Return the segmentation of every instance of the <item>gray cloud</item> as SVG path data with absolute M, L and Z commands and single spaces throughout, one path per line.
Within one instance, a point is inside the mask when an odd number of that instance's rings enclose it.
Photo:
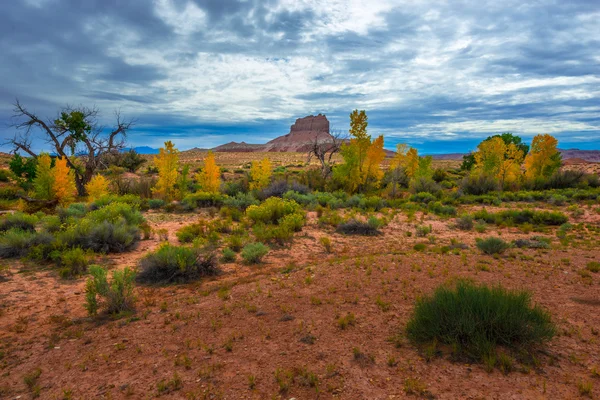
M 600 5 L 595 1 L 569 1 L 546 0 L 530 3 L 519 1 L 455 1 L 445 4 L 432 1 L 289 0 L 171 0 L 139 1 L 95 0 L 28 0 L 0 3 L 0 135 L 5 138 L 15 133 L 8 126 L 12 102 L 17 97 L 41 114 L 51 116 L 64 104 L 96 104 L 108 120 L 115 107 L 140 120 L 132 144 L 147 144 L 144 138 L 160 139 L 169 133 L 192 148 L 194 139 L 214 146 L 223 138 L 273 137 L 284 132 L 295 118 L 314 112 L 325 112 L 339 129 L 347 126 L 348 113 L 355 107 L 368 110 L 372 133 L 386 133 L 389 147 L 402 138 L 417 143 L 447 139 L 474 140 L 488 136 L 491 130 L 513 130 L 527 137 L 545 130 L 557 135 L 562 142 L 600 148 L 600 24 Z

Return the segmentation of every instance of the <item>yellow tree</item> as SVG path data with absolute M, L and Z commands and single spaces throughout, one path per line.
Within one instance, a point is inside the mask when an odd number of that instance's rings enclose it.
M 475 173 L 481 173 L 497 178 L 501 186 L 519 179 L 520 173 L 520 166 L 524 158 L 523 150 L 516 143 L 503 140 L 502 136 L 498 135 L 489 138 L 481 142 L 478 146 L 478 150 L 474 153 L 475 169 Z
M 380 136 L 372 142 L 369 147 L 366 154 L 365 165 L 363 169 L 363 175 L 362 180 L 363 184 L 370 183 L 377 187 L 384 174 L 380 167 L 382 162 L 385 158 L 386 155 L 383 147 L 384 145 L 384 140 L 383 136 Z
M 94 201 L 108 194 L 108 189 L 109 183 L 107 179 L 103 176 L 97 173 L 85 186 L 86 190 L 89 196 L 90 201 Z
M 359 191 L 367 185 L 367 183 L 377 186 L 383 174 L 380 168 L 381 161 L 385 158 L 385 153 L 383 149 L 383 137 L 381 136 L 372 142 L 371 136 L 367 134 L 368 119 L 364 110 L 354 110 L 350 115 L 350 133 L 351 137 L 350 142 L 343 145 L 341 149 L 340 153 L 344 159 L 344 163 L 338 166 L 334 172 L 335 178 L 345 185 L 347 190 L 351 192 Z
M 204 161 L 204 166 L 202 170 L 197 174 L 197 179 L 200 184 L 203 191 L 214 193 L 218 193 L 220 188 L 221 181 L 220 174 L 220 169 L 216 163 L 214 155 L 212 151 L 209 151 Z
M 393 157 L 390 163 L 390 169 L 394 170 L 395 169 L 401 167 L 405 167 L 407 158 L 407 153 L 409 148 L 407 144 L 402 143 L 398 143 L 400 144 L 397 144 L 397 148 L 395 156 Z
M 260 190 L 265 188 L 269 185 L 272 173 L 272 166 L 270 161 L 266 156 L 261 162 L 256 161 L 252 162 L 252 166 L 250 172 L 250 183 L 249 188 L 252 190 Z
M 56 159 L 55 165 L 53 169 L 54 183 L 54 188 L 55 196 L 61 205 L 65 205 L 71 203 L 76 198 L 77 191 L 74 172 L 67 166 L 67 157 L 61 157 Z
M 175 186 L 178 180 L 178 172 L 179 152 L 171 141 L 164 142 L 164 147 L 159 149 L 159 153 L 154 159 L 156 167 L 158 168 L 159 177 L 155 187 L 151 190 L 166 201 L 170 201 L 175 198 L 176 192 Z
M 415 178 L 418 173 L 419 169 L 419 164 L 420 158 L 417 149 L 411 148 L 406 152 L 405 162 L 404 166 L 406 170 L 406 174 L 410 179 Z
M 36 198 L 44 200 L 51 200 L 55 198 L 54 185 L 54 175 L 52 171 L 52 160 L 48 153 L 42 153 L 37 157 L 36 176 L 33 181 L 34 192 Z
M 562 159 L 560 154 L 557 149 L 558 140 L 549 134 L 544 134 L 542 135 L 537 135 L 533 138 L 529 154 L 525 158 L 526 177 L 533 179 L 540 177 L 547 177 L 551 175 L 561 166 Z

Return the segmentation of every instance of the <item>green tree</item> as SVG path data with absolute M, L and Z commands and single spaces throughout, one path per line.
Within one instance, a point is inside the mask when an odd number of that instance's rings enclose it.
M 52 160 L 48 153 L 41 153 L 38 158 L 36 170 L 36 176 L 33 181 L 34 193 L 36 198 L 42 200 L 52 200 L 55 198 L 54 181 L 54 174 L 52 170 Z
M 33 182 L 36 175 L 37 159 L 33 157 L 22 157 L 19 153 L 14 154 L 9 163 L 9 169 L 13 174 L 16 180 L 21 186 L 26 187 Z

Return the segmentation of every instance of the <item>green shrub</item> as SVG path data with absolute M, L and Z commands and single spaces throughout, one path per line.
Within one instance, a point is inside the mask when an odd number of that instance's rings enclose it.
M 62 278 L 74 278 L 83 275 L 87 270 L 90 258 L 90 253 L 83 250 L 83 249 L 76 247 L 76 248 L 65 250 L 61 252 L 57 251 L 55 252 L 53 257 L 58 263 L 60 267 L 59 274 Z
M 435 195 L 439 194 L 442 190 L 441 186 L 433 180 L 429 178 L 422 177 L 414 179 L 410 182 L 409 189 L 414 193 L 429 193 Z
M 530 239 L 518 239 L 513 241 L 513 245 L 519 248 L 527 248 L 542 249 L 546 249 L 550 248 L 550 243 L 544 238 L 535 237 Z
M 486 209 L 474 212 L 474 218 L 489 223 L 493 223 L 499 225 L 504 225 L 511 226 L 529 223 L 536 225 L 561 225 L 568 221 L 568 219 L 566 215 L 560 212 L 539 211 L 531 210 L 505 210 L 495 213 L 489 213 Z
M 410 196 L 409 200 L 416 203 L 420 203 L 427 204 L 431 202 L 437 201 L 437 197 L 430 193 L 426 192 L 419 192 Z
M 235 261 L 237 257 L 236 252 L 229 248 L 225 248 L 222 252 L 222 256 L 221 260 L 226 263 L 233 262 Z
M 136 278 L 138 282 L 147 283 L 158 283 L 163 284 L 175 282 L 189 282 L 203 277 L 217 274 L 219 271 L 215 256 L 211 253 L 203 254 L 198 249 L 185 247 L 175 246 L 165 243 L 159 247 L 156 251 L 149 253 L 140 260 L 140 270 Z
M 415 230 L 416 237 L 424 237 L 428 235 L 432 232 L 432 226 L 430 225 L 420 225 L 416 227 L 416 232 Z
M 5 232 L 9 230 L 14 229 L 33 232 L 39 219 L 36 216 L 27 214 L 20 212 L 16 212 L 14 213 L 10 213 L 3 217 L 0 223 L 0 232 Z
M 89 267 L 89 272 L 92 277 L 87 280 L 86 285 L 86 309 L 90 315 L 96 315 L 99 308 L 98 300 L 101 298 L 108 314 L 116 314 L 127 311 L 133 311 L 135 303 L 134 288 L 135 272 L 127 267 L 122 270 L 116 270 L 112 272 L 111 282 L 109 283 L 107 279 L 107 270 L 97 265 L 93 265 Z
M 219 207 L 223 205 L 224 200 L 224 196 L 219 193 L 199 192 L 187 195 L 183 198 L 182 203 L 185 207 L 191 210 L 196 208 Z
M 434 214 L 442 216 L 454 216 L 458 213 L 455 207 L 448 205 L 444 205 L 440 202 L 435 201 L 437 202 L 432 202 L 428 204 L 428 209 L 434 213 Z
M 0 199 L 5 200 L 15 200 L 19 198 L 19 189 L 15 187 L 1 187 L 0 190 Z
M 494 356 L 498 345 L 505 349 L 529 352 L 552 338 L 556 331 L 549 314 L 538 306 L 531 306 L 531 296 L 529 292 L 507 290 L 500 286 L 490 288 L 484 285 L 478 285 L 465 281 L 459 281 L 454 288 L 443 286 L 437 288 L 433 294 L 417 300 L 415 308 L 406 328 L 408 338 L 415 344 L 433 346 L 437 343 L 452 346 L 455 357 L 478 361 L 488 360 Z
M 600 272 L 600 262 L 597 262 L 593 261 L 588 263 L 587 262 L 586 269 L 591 272 L 596 273 Z
M 148 207 L 151 209 L 159 209 L 165 206 L 166 202 L 162 199 L 149 199 L 148 202 Z
M 22 257 L 28 254 L 30 250 L 37 248 L 39 246 L 48 246 L 54 241 L 54 237 L 50 234 L 46 232 L 42 232 L 38 233 L 30 231 L 25 231 L 18 229 L 11 229 L 0 236 L 0 258 Z
M 263 223 L 258 223 L 253 226 L 253 231 L 254 235 L 258 241 L 271 243 L 272 242 L 282 245 L 289 242 L 293 239 L 294 232 L 293 228 L 290 224 L 272 225 L 267 225 Z
M 510 247 L 510 244 L 506 242 L 500 238 L 496 237 L 488 237 L 490 238 L 482 239 L 478 240 L 476 244 L 477 246 L 483 253 L 491 255 L 498 254 L 502 253 Z
M 85 218 L 58 235 L 58 237 L 62 243 L 69 247 L 79 247 L 101 253 L 118 253 L 126 251 L 139 241 L 140 237 L 140 230 L 137 226 L 127 224 L 125 220 L 95 222 Z
M 199 237 L 206 237 L 208 232 L 208 228 L 206 222 L 201 219 L 199 222 L 187 225 L 179 229 L 176 233 L 178 240 L 182 243 L 191 243 L 195 239 Z
M 336 231 L 343 234 L 350 235 L 355 235 L 374 236 L 382 234 L 379 230 L 367 222 L 360 221 L 355 219 L 351 219 L 347 221 L 340 223 L 337 228 Z
M 124 195 L 108 195 L 104 196 L 94 202 L 89 206 L 93 209 L 105 208 L 107 206 L 113 205 L 117 204 L 126 205 L 133 209 L 138 210 L 142 209 L 144 201 L 140 196 L 133 194 L 128 194 Z
M 260 242 L 251 243 L 246 245 L 242 250 L 241 255 L 245 262 L 251 264 L 255 264 L 260 263 L 265 255 L 269 252 L 269 248 Z
M 249 219 L 255 223 L 261 222 L 267 224 L 278 224 L 280 219 L 291 214 L 304 214 L 299 204 L 292 200 L 288 200 L 275 197 L 271 197 L 266 200 L 260 205 L 253 205 L 247 208 L 246 213 Z
M 59 217 L 63 222 L 71 218 L 81 218 L 88 212 L 86 205 L 83 203 L 74 203 L 65 208 L 63 207 L 57 207 L 57 213 Z
M 499 190 L 499 185 L 497 179 L 491 176 L 484 174 L 470 174 L 461 180 L 460 188 L 463 193 L 473 195 L 483 195 L 490 192 Z
M 254 205 L 258 205 L 259 201 L 250 193 L 238 193 L 234 195 L 236 196 L 224 198 L 223 205 L 241 210 L 246 210 L 249 206 Z
M 468 214 L 464 214 L 455 220 L 455 225 L 458 229 L 468 231 L 472 230 L 474 226 L 473 218 L 469 215 Z
M 427 247 L 428 246 L 424 243 L 418 243 L 413 246 L 413 250 L 421 252 L 425 250 Z
M 235 252 L 239 252 L 243 247 L 244 243 L 244 240 L 242 236 L 238 235 L 231 235 L 228 239 L 227 241 L 229 248 Z

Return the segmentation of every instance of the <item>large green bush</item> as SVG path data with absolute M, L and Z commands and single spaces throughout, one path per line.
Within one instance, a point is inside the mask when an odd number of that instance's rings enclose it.
M 31 215 L 20 212 L 16 212 L 11 214 L 10 213 L 3 217 L 0 222 L 0 232 L 4 232 L 13 229 L 17 229 L 23 231 L 35 231 L 35 229 L 38 219 L 35 215 Z
M 269 248 L 260 242 L 251 243 L 246 245 L 242 250 L 241 255 L 245 262 L 251 264 L 256 264 L 260 263 L 265 255 L 269 252 Z
M 509 248 L 510 248 L 510 244 L 506 242 L 500 238 L 496 237 L 488 237 L 490 238 L 482 239 L 478 240 L 476 244 L 477 246 L 483 253 L 491 255 L 498 254 L 502 253 Z
M 267 224 L 278 224 L 283 217 L 293 214 L 303 214 L 301 206 L 293 200 L 288 200 L 275 197 L 269 198 L 259 205 L 253 205 L 247 208 L 246 213 L 249 219 L 255 223 L 261 222 Z
M 194 248 L 175 246 L 166 243 L 161 246 L 155 251 L 146 255 L 141 259 L 139 271 L 137 277 L 137 281 L 144 283 L 158 283 L 163 284 L 175 282 L 187 282 L 199 279 L 203 277 L 217 274 L 219 271 L 215 255 L 210 253 L 202 254 L 199 249 Z
M 436 343 L 451 346 L 456 357 L 463 357 L 468 360 L 489 362 L 494 359 L 498 347 L 511 350 L 530 352 L 553 337 L 556 331 L 549 314 L 538 306 L 531 306 L 531 296 L 529 292 L 508 290 L 500 286 L 490 287 L 475 284 L 465 281 L 459 281 L 454 288 L 445 286 L 438 287 L 432 295 L 423 297 L 417 301 L 414 311 L 406 327 L 407 337 L 417 345 L 435 345 Z

